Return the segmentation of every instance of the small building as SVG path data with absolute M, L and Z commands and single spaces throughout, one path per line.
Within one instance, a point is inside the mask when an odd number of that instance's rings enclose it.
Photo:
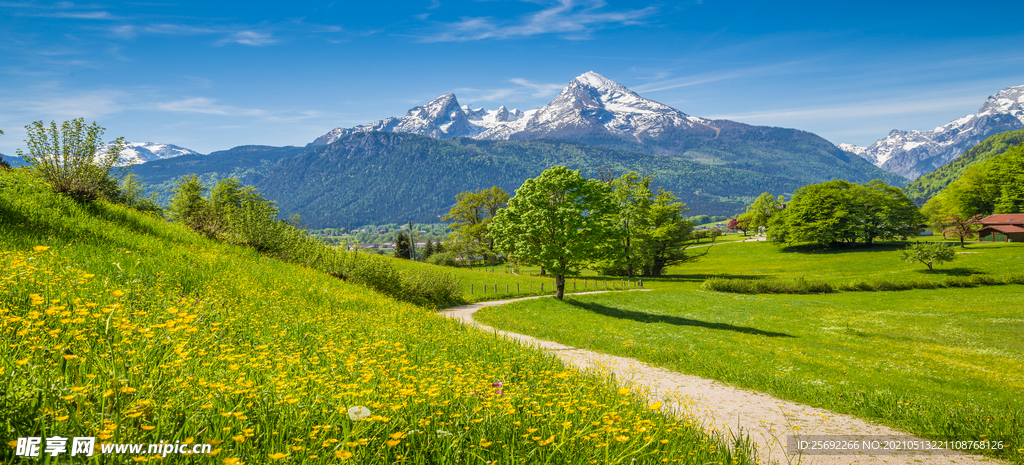
M 1024 242 L 1024 213 L 1014 213 L 1012 214 L 999 214 L 991 215 L 980 220 L 982 227 L 978 232 L 980 242 Z

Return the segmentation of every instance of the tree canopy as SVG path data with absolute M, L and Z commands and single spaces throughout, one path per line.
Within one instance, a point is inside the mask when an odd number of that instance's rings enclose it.
M 797 190 L 784 210 L 771 219 L 768 231 L 768 240 L 777 244 L 800 242 L 812 242 L 820 245 L 832 247 L 842 244 L 854 244 L 860 241 L 869 245 L 876 239 L 888 240 L 918 235 L 922 218 L 915 204 L 899 189 L 877 180 L 864 184 L 857 184 L 842 180 L 835 180 L 806 186 Z
M 946 220 L 951 214 L 961 218 L 967 218 L 977 215 L 987 216 L 992 214 L 1024 212 L 1024 146 L 1017 146 L 965 169 L 961 175 L 928 201 L 922 209 L 930 224 L 939 229 L 947 224 Z
M 578 170 L 570 170 L 563 166 L 556 166 L 548 169 L 535 178 L 526 180 L 508 202 L 508 207 L 499 211 L 488 228 L 495 240 L 496 249 L 508 255 L 511 260 L 527 265 L 539 265 L 555 276 L 558 299 L 564 296 L 565 276 L 602 257 L 608 250 L 594 245 L 610 242 L 619 231 L 615 223 L 616 207 L 611 198 L 609 185 L 598 181 L 584 178 Z

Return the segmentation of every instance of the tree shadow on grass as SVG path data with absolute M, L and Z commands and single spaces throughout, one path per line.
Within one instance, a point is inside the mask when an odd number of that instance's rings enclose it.
M 668 274 L 657 277 L 645 277 L 633 278 L 648 280 L 651 282 L 703 282 L 709 278 L 716 277 L 731 279 L 748 279 L 769 278 L 773 276 L 765 274 L 757 275 L 736 274 L 726 273 L 699 273 L 697 274 Z
M 764 331 L 753 328 L 738 326 L 722 323 L 715 323 L 673 316 L 652 314 L 619 309 L 595 303 L 581 302 L 568 298 L 563 301 L 570 305 L 595 313 L 615 318 L 626 319 L 643 323 L 666 323 L 679 326 L 687 326 L 711 329 L 733 331 L 758 336 L 795 338 L 796 336 L 784 333 Z
M 875 243 L 869 246 L 865 244 L 841 244 L 836 247 L 828 247 L 823 245 L 813 244 L 804 244 L 785 246 L 778 249 L 783 253 L 820 254 L 824 255 L 854 253 L 861 252 L 875 252 L 896 251 L 904 249 L 910 242 L 882 242 L 880 243 Z
M 969 276 L 977 274 L 988 274 L 973 269 L 958 267 L 956 268 L 948 268 L 944 269 L 936 268 L 933 270 L 929 270 L 926 268 L 915 270 L 918 274 L 926 276 L 933 275 L 958 276 Z

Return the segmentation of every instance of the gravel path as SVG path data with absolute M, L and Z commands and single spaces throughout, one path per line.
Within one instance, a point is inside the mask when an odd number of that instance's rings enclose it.
M 732 387 L 714 380 L 674 372 L 649 365 L 635 359 L 613 356 L 576 348 L 519 334 L 502 331 L 476 322 L 471 315 L 483 307 L 498 306 L 517 301 L 550 296 L 540 296 L 478 303 L 451 308 L 441 313 L 446 316 L 523 343 L 552 352 L 567 363 L 582 369 L 613 373 L 621 383 L 663 401 L 663 410 L 693 416 L 707 428 L 727 435 L 748 434 L 757 446 L 763 464 L 772 461 L 784 464 L 819 464 L 823 465 L 870 464 L 904 465 L 931 464 L 1000 464 L 1004 462 L 979 456 L 946 451 L 927 453 L 920 452 L 879 454 L 861 453 L 834 455 L 815 455 L 794 453 L 786 444 L 793 439 L 824 435 L 844 436 L 861 445 L 863 440 L 925 441 L 885 426 L 876 425 L 857 418 L 776 398 L 763 393 Z M 606 292 L 597 290 L 574 295 Z M 860 436 L 878 436 L 865 439 Z

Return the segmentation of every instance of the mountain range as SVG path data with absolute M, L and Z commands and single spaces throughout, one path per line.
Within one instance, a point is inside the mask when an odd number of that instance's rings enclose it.
M 840 148 L 857 154 L 885 170 L 912 179 L 932 171 L 955 159 L 991 135 L 1024 128 L 1024 85 L 1003 89 L 986 100 L 976 114 L 967 115 L 929 131 L 913 131 L 893 130 L 885 137 L 866 147 L 858 147 L 851 144 L 839 144 Z
M 404 117 L 392 117 L 352 128 L 336 128 L 309 144 L 311 148 L 330 144 L 354 134 L 370 132 L 395 132 L 416 134 L 441 139 L 464 137 L 479 140 L 513 140 L 550 139 L 579 142 L 602 147 L 674 157 L 680 159 L 780 175 L 810 169 L 827 179 L 863 175 L 900 186 L 906 183 L 906 179 L 886 173 L 855 157 L 815 134 L 794 129 L 749 125 L 727 120 L 714 120 L 688 115 L 669 106 L 644 98 L 618 83 L 591 71 L 572 79 L 551 102 L 534 110 L 473 110 L 459 104 L 454 94 L 447 93 L 424 105 L 411 108 Z

